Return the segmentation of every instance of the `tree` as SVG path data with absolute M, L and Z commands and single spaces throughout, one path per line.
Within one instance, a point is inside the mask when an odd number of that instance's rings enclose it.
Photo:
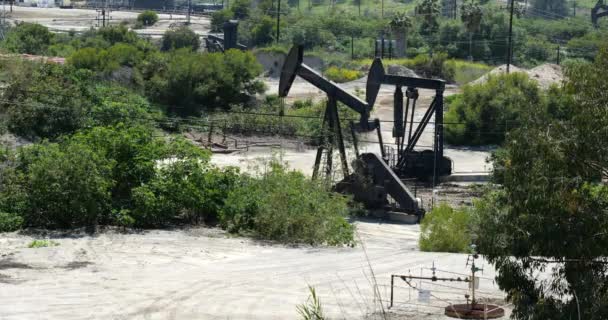
M 407 45 L 407 34 L 409 30 L 412 26 L 412 22 L 409 16 L 404 12 L 396 12 L 389 23 L 389 27 L 393 35 L 396 39 L 396 50 L 395 55 L 398 57 L 403 57 L 406 55 Z
M 255 79 L 262 71 L 261 65 L 257 61 L 251 52 L 244 52 L 234 49 L 229 50 L 224 53 L 196 53 L 183 49 L 172 52 L 169 60 L 165 66 L 158 66 L 161 71 L 154 75 L 150 80 L 146 82 L 148 94 L 157 102 L 165 104 L 171 112 L 186 115 L 195 115 L 208 108 L 227 108 L 232 104 L 245 103 L 250 95 L 263 92 L 263 83 Z
M 231 4 L 230 10 L 234 13 L 233 14 L 234 18 L 239 19 L 244 19 L 248 17 L 250 13 L 251 4 L 251 0 L 234 0 Z
M 156 12 L 155 12 L 151 10 L 146 10 L 138 15 L 137 18 L 138 23 L 139 23 L 144 26 L 151 26 L 155 24 L 158 20 L 159 18 Z
M 470 0 L 462 4 L 461 13 L 461 19 L 463 23 L 469 34 L 469 60 L 473 60 L 472 49 L 473 51 L 473 36 L 475 32 L 479 30 L 483 16 L 483 11 L 481 7 L 478 3 L 473 0 Z
M 421 26 L 422 30 L 428 34 L 429 34 L 436 30 L 439 26 L 437 18 L 440 13 L 440 5 L 439 0 L 422 0 L 416 7 L 416 15 L 422 16 L 423 22 Z
M 602 182 L 608 175 L 608 147 L 605 142 L 608 132 L 608 97 L 604 94 L 608 88 L 608 74 L 596 71 L 608 69 L 608 49 L 603 48 L 593 64 L 581 64 L 566 70 L 565 94 L 574 96 L 562 119 L 546 114 L 541 106 L 527 105 L 527 111 L 518 128 L 511 133 L 503 152 L 495 158 L 495 172 L 499 174 L 502 188 L 487 195 L 477 206 L 479 217 L 476 240 L 479 250 L 498 270 L 497 283 L 514 305 L 512 317 L 516 319 L 608 319 L 608 245 L 608 185 Z
M 538 106 L 543 105 L 543 96 L 536 81 L 532 80 L 524 73 L 510 73 L 512 74 L 490 75 L 485 83 L 465 86 L 462 95 L 456 96 L 450 103 L 444 121 L 459 124 L 446 126 L 445 135 L 447 143 L 459 145 L 477 145 L 500 144 L 504 141 L 506 132 L 515 125 L 526 112 L 530 105 Z
M 10 29 L 3 44 L 4 48 L 15 53 L 22 53 L 42 55 L 46 52 L 53 39 L 54 35 L 45 27 L 41 25 L 33 23 L 24 23 L 26 22 L 17 24 L 14 28 Z
M 186 26 L 181 26 L 180 28 L 167 30 L 164 34 L 162 40 L 162 45 L 161 49 L 164 51 L 168 51 L 183 48 L 188 48 L 194 51 L 198 50 L 200 46 L 200 41 L 199 37 L 196 33 Z

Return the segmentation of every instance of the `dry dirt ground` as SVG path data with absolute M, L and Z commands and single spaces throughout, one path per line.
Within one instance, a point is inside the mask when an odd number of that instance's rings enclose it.
M 48 27 L 52 31 L 56 31 L 67 32 L 71 30 L 78 31 L 85 31 L 102 23 L 97 20 L 98 14 L 96 10 L 88 9 L 70 9 L 29 7 L 13 6 L 13 12 L 8 14 L 8 20 L 14 22 L 25 22 L 38 23 Z M 155 38 L 159 38 L 171 25 L 185 22 L 187 18 L 183 15 L 173 14 L 159 14 L 159 20 L 155 25 L 141 29 L 133 30 L 139 34 L 145 35 Z M 204 35 L 208 33 L 210 29 L 210 17 L 191 16 L 191 27 L 197 34 Z M 139 12 L 115 11 L 110 12 L 110 24 L 118 24 L 125 21 L 134 23 Z
M 0 234 L 0 319 L 259 319 L 297 319 L 296 306 L 308 299 L 308 285 L 315 286 L 327 315 L 332 319 L 381 319 L 382 307 L 386 312 L 390 293 L 390 274 L 432 275 L 430 268 L 434 265 L 438 276 L 464 277 L 470 267 L 466 267 L 467 255 L 461 254 L 419 252 L 417 245 L 419 226 L 391 224 L 362 220 L 355 222 L 360 242 L 353 248 L 336 248 L 280 245 L 227 235 L 218 229 L 199 228 L 169 231 L 121 232 L 117 230 L 107 230 L 94 236 L 84 234 L 38 233 L 21 234 L 11 233 Z M 395 305 L 390 311 L 393 319 L 445 319 L 442 308 L 449 304 L 463 301 L 468 286 L 458 283 L 436 283 L 417 281 L 411 284 L 421 289 L 430 289 L 432 297 L 428 303 L 418 301 L 418 292 L 399 279 L 394 294 Z M 488 264 L 478 261 L 484 268 L 478 296 L 501 300 L 504 296 L 493 283 L 494 272 Z M 41 248 L 26 248 L 32 239 L 51 238 L 57 246 Z M 375 278 L 379 295 L 372 290 Z

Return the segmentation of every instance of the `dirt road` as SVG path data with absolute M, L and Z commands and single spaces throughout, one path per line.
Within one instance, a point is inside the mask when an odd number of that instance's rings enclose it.
M 433 263 L 438 270 L 447 270 L 458 274 L 438 273 L 447 276 L 465 276 L 466 254 L 422 253 L 417 248 L 419 226 L 388 224 L 359 220 L 355 225 L 369 257 L 369 264 L 361 243 L 354 248 L 331 248 L 291 247 L 254 241 L 249 239 L 229 236 L 216 229 L 195 229 L 172 231 L 152 231 L 124 234 L 109 231 L 96 236 L 78 235 L 52 236 L 58 246 L 34 249 L 26 248 L 33 239 L 44 237 L 39 234 L 34 237 L 12 233 L 0 235 L 0 319 L 7 319 L 247 319 L 297 319 L 296 305 L 305 301 L 308 295 L 308 284 L 316 288 L 326 312 L 333 319 L 362 319 L 381 308 L 374 300 L 372 281 L 375 275 L 384 308 L 388 305 L 390 274 L 430 274 Z M 444 319 L 441 308 L 449 302 L 463 301 L 466 286 L 453 283 L 434 284 L 425 282 L 414 284 L 430 291 L 433 296 L 429 304 L 418 302 L 417 291 L 398 280 L 395 296 L 396 306 L 391 310 L 399 315 L 420 319 Z M 479 293 L 486 297 L 503 298 L 490 279 L 495 274 L 486 263 Z
M 14 6 L 13 12 L 8 15 L 8 20 L 14 22 L 23 22 L 38 23 L 47 27 L 52 31 L 67 32 L 71 30 L 78 31 L 85 31 L 101 24 L 100 17 L 96 10 L 90 9 L 73 9 L 45 8 Z M 133 30 L 139 34 L 145 35 L 155 38 L 160 38 L 165 31 L 173 24 L 178 24 L 186 21 L 186 16 L 177 14 L 159 14 L 159 21 L 154 25 L 149 27 Z M 116 11 L 110 11 L 108 23 L 113 24 L 118 24 L 124 21 L 131 22 L 135 22 L 138 12 Z M 190 28 L 198 34 L 203 35 L 207 34 L 210 29 L 210 19 L 207 17 L 202 17 L 192 16 Z

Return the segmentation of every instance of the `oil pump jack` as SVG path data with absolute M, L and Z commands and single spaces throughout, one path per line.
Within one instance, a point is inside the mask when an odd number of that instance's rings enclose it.
M 608 6 L 605 2 L 605 0 L 598 0 L 598 1 L 594 7 L 591 11 L 591 19 L 593 24 L 595 28 L 599 28 L 599 18 L 606 17 L 608 17 Z
M 401 178 L 418 177 L 416 178 L 432 177 L 433 184 L 437 183 L 439 176 L 451 174 L 451 160 L 443 156 L 443 94 L 445 83 L 439 80 L 406 77 L 386 74 L 381 59 L 374 60 L 367 78 L 365 102 L 337 85 L 303 63 L 303 48 L 295 45 L 289 53 L 282 68 L 279 86 L 279 97 L 286 97 L 296 77 L 299 76 L 324 92 L 327 96 L 327 105 L 323 120 L 323 132 L 328 133 L 322 137 L 318 148 L 313 171 L 313 179 L 318 179 L 323 158 L 325 158 L 324 174 L 331 178 L 333 163 L 332 155 L 334 146 L 338 147 L 344 179 L 335 186 L 336 191 L 353 194 L 355 200 L 363 203 L 367 209 L 375 210 L 379 209 L 416 216 L 420 220 L 425 213 L 420 200 L 406 187 Z M 379 119 L 370 119 L 370 115 L 382 84 L 395 86 L 394 121 L 393 135 L 396 139 L 396 149 L 384 147 Z M 354 174 L 350 174 L 337 105 L 338 101 L 360 114 L 359 121 L 350 123 L 356 157 Z M 436 90 L 436 96 L 415 129 L 414 115 L 419 88 Z M 363 133 L 377 131 L 381 154 L 369 153 L 358 154 L 357 133 Z M 433 114 L 435 114 L 434 150 L 419 151 L 414 149 Z M 406 107 L 404 112 L 404 100 L 403 87 L 407 88 L 406 93 Z

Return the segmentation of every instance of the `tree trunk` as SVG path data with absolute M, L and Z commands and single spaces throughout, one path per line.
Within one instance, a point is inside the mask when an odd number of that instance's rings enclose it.
M 394 54 L 395 57 L 399 58 L 404 57 L 406 56 L 407 42 L 407 35 L 406 30 L 398 30 L 395 32 L 393 32 L 393 37 L 396 41 L 396 46 Z

